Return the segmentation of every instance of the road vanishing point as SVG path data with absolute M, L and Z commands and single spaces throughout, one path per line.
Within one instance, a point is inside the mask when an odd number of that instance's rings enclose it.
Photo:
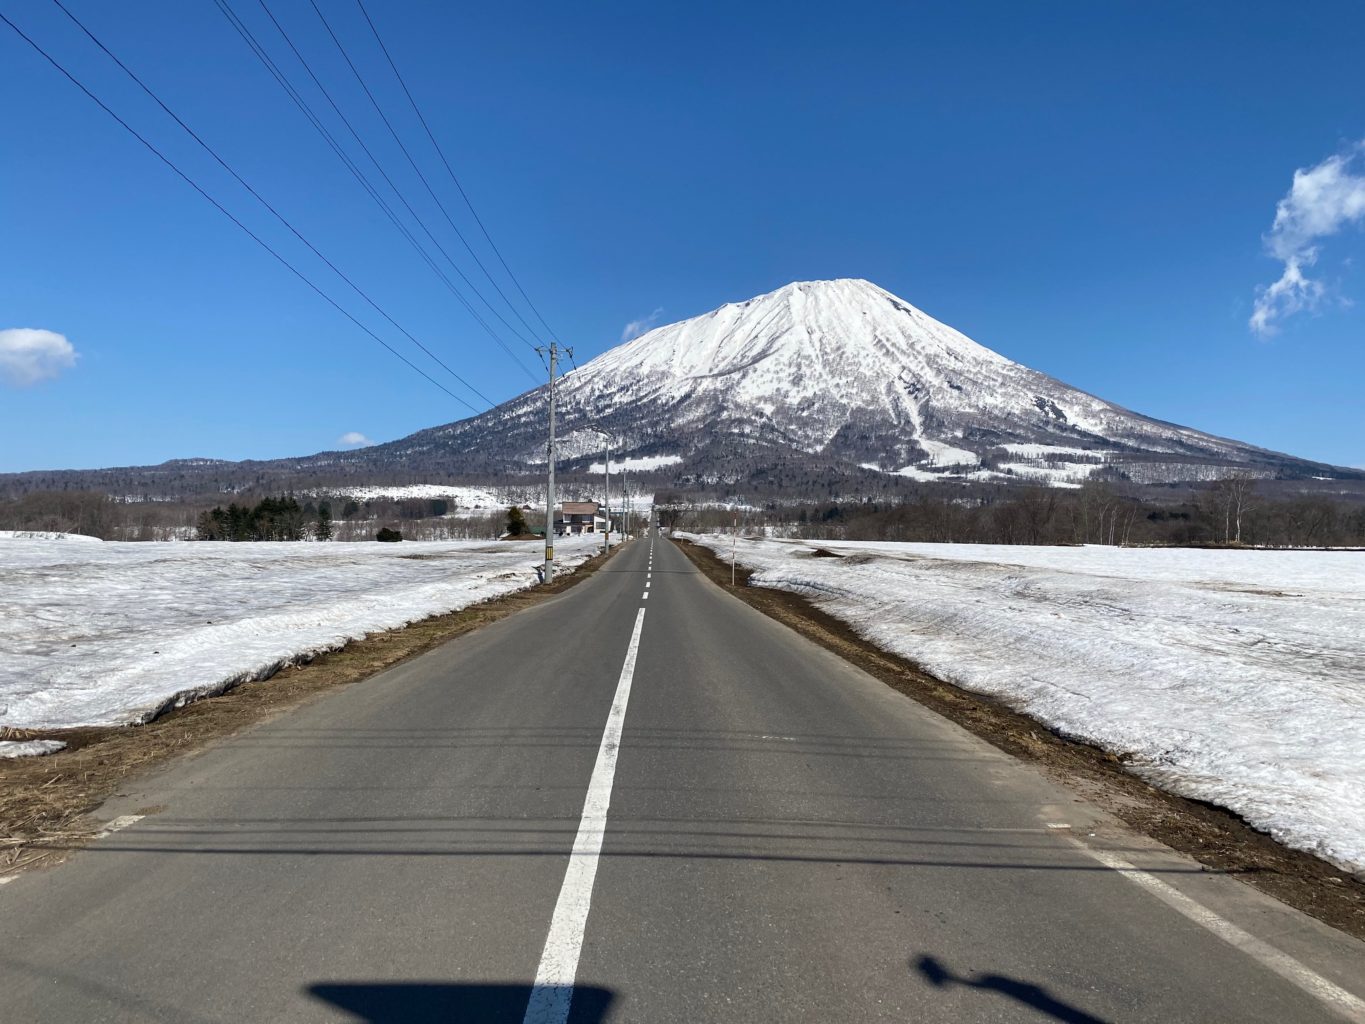
M 0 892 L 0 1021 L 161 1022 L 834 1022 L 1365 1022 L 1365 946 L 1235 881 L 1122 829 L 1099 808 L 757 612 L 699 574 L 672 542 L 653 533 L 624 546 L 590 578 L 552 599 L 241 733 L 130 785 L 100 811 L 106 833 L 55 869 L 13 876 Z

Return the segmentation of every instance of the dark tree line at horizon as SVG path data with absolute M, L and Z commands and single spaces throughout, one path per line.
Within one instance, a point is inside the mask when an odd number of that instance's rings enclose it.
M 940 543 L 1299 547 L 1365 547 L 1365 505 L 1318 496 L 1275 497 L 1261 493 L 1255 480 L 1234 477 L 1187 492 L 1177 501 L 1158 502 L 1149 494 L 1130 493 L 1098 481 L 1074 490 L 1040 487 L 1000 488 L 979 492 L 927 489 L 911 500 L 894 502 L 849 500 L 769 505 L 739 513 L 739 529 L 752 533 L 767 528 L 784 535 L 817 540 L 865 540 Z M 722 508 L 695 505 L 679 492 L 659 494 L 661 524 L 691 531 L 730 530 L 736 513 Z
M 225 509 L 220 506 L 201 513 L 196 524 L 196 539 L 203 541 L 275 541 L 330 540 L 332 536 L 332 519 L 327 502 L 315 507 L 311 502 L 302 507 L 292 495 L 277 497 L 266 497 L 253 506 L 231 504 Z
M 1139 487 L 1093 481 L 1076 490 L 1002 485 L 922 485 L 909 494 L 862 495 L 840 486 L 821 487 L 800 497 L 749 499 L 736 487 L 732 500 L 761 509 L 742 513 L 742 527 L 753 530 L 765 524 L 811 539 L 855 539 L 992 543 L 1213 545 L 1230 544 L 1275 547 L 1365 547 L 1365 503 L 1358 494 L 1311 490 L 1302 483 L 1234 477 L 1197 486 Z M 342 516 L 322 528 L 322 500 L 268 495 L 224 507 L 186 501 L 125 501 L 92 491 L 38 491 L 0 503 L 0 530 L 65 532 L 123 541 L 209 539 L 308 539 L 328 536 L 347 541 L 373 540 L 377 528 L 399 529 L 408 539 L 494 539 L 506 529 L 506 505 L 452 517 L 455 505 L 445 499 L 340 499 Z M 732 514 L 707 504 L 717 499 L 713 491 L 657 490 L 662 520 L 685 529 L 729 529 Z

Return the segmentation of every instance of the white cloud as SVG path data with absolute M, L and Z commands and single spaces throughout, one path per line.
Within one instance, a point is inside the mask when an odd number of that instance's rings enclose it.
M 656 308 L 647 316 L 628 322 L 621 331 L 620 342 L 626 342 L 631 341 L 653 328 L 663 313 L 663 308 Z
M 360 432 L 356 431 L 351 431 L 344 434 L 337 439 L 337 444 L 349 447 L 365 447 L 374 445 L 376 442 Z
M 78 354 L 65 336 L 47 330 L 26 328 L 0 329 L 0 380 L 14 387 L 25 387 L 58 376 L 62 370 L 74 366 Z
M 1265 238 L 1267 252 L 1285 265 L 1280 279 L 1259 291 L 1249 323 L 1252 330 L 1265 337 L 1276 332 L 1276 322 L 1302 311 L 1315 309 L 1327 294 L 1324 284 L 1305 275 L 1304 269 L 1315 264 L 1319 254 L 1319 241 L 1350 225 L 1365 222 L 1365 175 L 1354 170 L 1365 148 L 1365 140 L 1311 168 L 1296 170 L 1290 192 L 1279 201 L 1271 230 Z

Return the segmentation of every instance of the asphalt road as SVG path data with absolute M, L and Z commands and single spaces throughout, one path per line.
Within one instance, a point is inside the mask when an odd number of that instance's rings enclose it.
M 699 575 L 669 541 L 648 537 L 625 548 L 595 576 L 561 596 L 263 725 L 140 782 L 101 811 L 122 826 L 51 871 L 23 874 L 0 888 L 0 1021 L 552 1021 L 636 1021 L 893 1021 L 1234 1022 L 1365 1021 L 1365 947 L 1239 884 L 1125 832 L 1095 807 L 745 606 Z

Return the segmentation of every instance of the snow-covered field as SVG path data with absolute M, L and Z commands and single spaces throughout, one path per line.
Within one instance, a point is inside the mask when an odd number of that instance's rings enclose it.
M 348 640 L 463 607 L 534 584 L 543 549 L 539 544 L 460 541 L 428 543 L 89 543 L 14 537 L 0 539 L 0 726 L 41 729 L 143 722 L 171 704 L 217 692 L 242 681 L 264 678 L 286 663 L 343 645 Z M 562 538 L 556 542 L 557 563 L 566 569 L 580 564 L 599 547 L 600 538 Z
M 1290 846 L 1305 849 L 1356 873 L 1365 874 L 1365 555 L 1357 552 L 1275 552 L 782 541 L 739 539 L 738 560 L 756 570 L 753 583 L 803 593 L 874 642 L 963 687 L 999 696 L 1059 731 L 1130 757 L 1129 768 L 1163 788 L 1229 808 Z M 693 538 L 728 556 L 729 536 Z M 812 557 L 819 546 L 843 557 Z

